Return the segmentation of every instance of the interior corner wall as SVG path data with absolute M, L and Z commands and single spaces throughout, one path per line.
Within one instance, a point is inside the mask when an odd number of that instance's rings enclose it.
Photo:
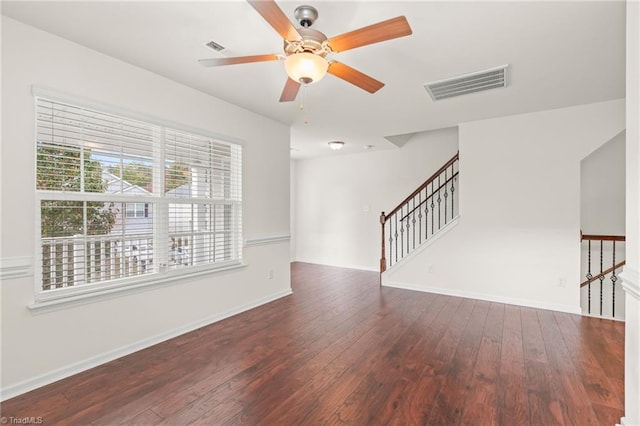
M 296 160 L 296 195 L 297 221 L 296 232 L 298 261 L 368 270 L 379 270 L 380 248 L 380 212 L 391 210 L 456 153 L 458 144 L 456 127 L 416 134 L 401 148 L 366 152 L 344 155 L 329 155 L 321 158 Z
M 580 161 L 624 129 L 624 99 L 606 102 L 466 123 L 459 125 L 460 164 L 459 187 L 460 222 L 452 230 L 407 262 L 401 262 L 383 275 L 383 284 L 577 313 L 580 309 L 579 293 L 580 255 Z
M 625 416 L 621 422 L 622 426 L 640 425 L 640 122 L 640 1 L 626 1 L 626 119 L 627 123 L 626 138 L 626 263 L 621 276 L 626 293 L 625 298 Z
M 2 16 L 2 136 L 0 162 L 1 194 L 1 283 L 2 395 L 3 399 L 55 380 L 171 336 L 290 293 L 289 241 L 281 237 L 289 234 L 289 130 L 286 126 L 141 69 Z M 35 233 L 35 103 L 31 92 L 33 84 L 95 102 L 137 112 L 182 125 L 243 141 L 243 238 L 265 240 L 274 235 L 272 244 L 246 246 L 243 255 L 247 267 L 186 280 L 170 285 L 131 293 L 36 315 L 26 309 L 34 300 L 37 241 Z M 21 272 L 9 279 L 3 267 L 14 262 L 22 264 Z M 273 269 L 273 279 L 267 278 Z
M 625 147 L 626 133 L 623 131 L 581 161 L 581 229 L 584 234 L 611 235 L 625 235 Z
M 297 206 L 296 197 L 297 199 L 297 161 L 292 159 L 290 162 L 290 233 L 291 237 L 290 252 L 290 259 L 292 263 L 297 260 Z

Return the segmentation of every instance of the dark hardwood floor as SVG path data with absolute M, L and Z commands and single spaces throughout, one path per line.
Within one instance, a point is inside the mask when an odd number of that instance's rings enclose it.
M 377 273 L 300 263 L 292 264 L 293 295 L 165 342 L 2 403 L 2 417 L 41 416 L 45 424 L 114 425 L 118 424 L 293 425 L 339 424 L 442 425 L 615 425 L 623 415 L 624 323 L 468 299 L 379 287 Z

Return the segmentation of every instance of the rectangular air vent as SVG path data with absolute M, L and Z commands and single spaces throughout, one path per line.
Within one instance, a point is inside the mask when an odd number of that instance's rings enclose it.
M 209 41 L 211 42 L 206 43 L 206 46 L 218 52 L 225 50 L 225 48 L 221 45 L 213 41 Z
M 453 97 L 507 86 L 507 74 L 508 64 L 495 68 L 463 75 L 452 78 L 429 83 L 424 86 L 434 101 Z

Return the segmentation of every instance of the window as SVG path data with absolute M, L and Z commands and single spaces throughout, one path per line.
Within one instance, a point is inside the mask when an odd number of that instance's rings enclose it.
M 149 210 L 149 203 L 126 203 L 125 210 L 125 216 L 128 218 L 147 218 Z
M 239 264 L 241 259 L 241 147 L 237 144 L 155 123 L 151 120 L 138 120 L 81 106 L 37 96 L 36 101 L 36 175 L 36 195 L 39 203 L 40 277 L 37 300 L 48 300 L 103 288 L 109 288 L 141 282 L 149 275 L 168 276 Z

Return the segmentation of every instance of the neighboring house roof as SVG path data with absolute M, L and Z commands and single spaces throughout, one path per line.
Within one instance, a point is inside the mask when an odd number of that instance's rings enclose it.
M 167 192 L 166 193 L 167 196 L 178 197 L 191 197 L 191 185 L 192 184 L 189 183 L 182 185 L 171 190 Z
M 125 193 L 131 193 L 136 194 L 147 195 L 151 193 L 143 188 L 137 185 L 135 185 L 103 169 L 102 175 L 102 179 L 107 183 L 107 188 L 105 192 L 110 194 Z

